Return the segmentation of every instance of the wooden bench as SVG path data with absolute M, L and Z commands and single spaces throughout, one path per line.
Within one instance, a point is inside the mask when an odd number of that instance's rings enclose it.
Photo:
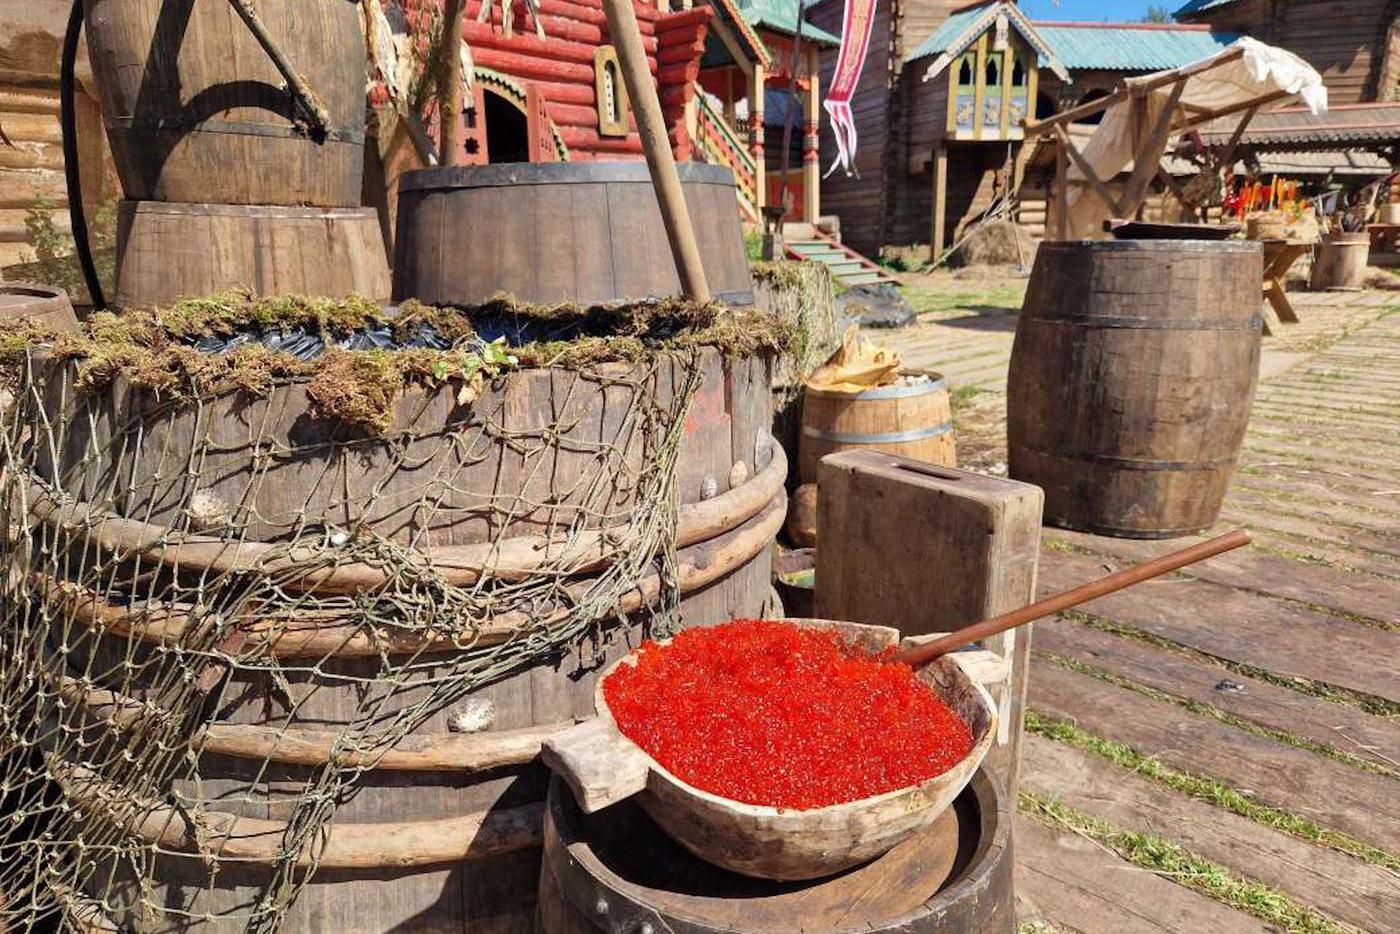
M 1266 302 L 1262 310 L 1264 335 L 1274 335 L 1280 332 L 1282 322 L 1299 323 L 1299 318 L 1287 297 L 1284 281 L 1289 270 L 1295 262 L 1312 248 L 1310 244 L 1280 239 L 1262 240 L 1264 251 L 1263 295 Z

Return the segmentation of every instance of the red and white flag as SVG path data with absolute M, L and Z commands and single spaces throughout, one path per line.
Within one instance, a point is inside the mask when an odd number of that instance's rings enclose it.
M 830 176 L 839 166 L 849 175 L 854 173 L 854 162 L 857 145 L 857 132 L 850 104 L 863 69 L 871 38 L 876 0 L 845 0 L 841 45 L 837 61 L 824 106 L 830 118 L 837 146 L 836 160 L 825 175 Z

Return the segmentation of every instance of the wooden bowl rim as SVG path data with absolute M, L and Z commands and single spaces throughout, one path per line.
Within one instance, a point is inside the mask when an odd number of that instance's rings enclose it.
M 973 724 L 966 724 L 974 734 L 974 743 L 967 756 L 943 772 L 916 785 L 907 786 L 865 798 L 808 809 L 782 808 L 736 801 L 702 790 L 678 778 L 635 743 L 617 725 L 604 696 L 604 685 L 608 677 L 622 664 L 636 665 L 640 646 L 603 669 L 595 684 L 595 709 L 598 717 L 608 723 L 619 736 L 645 757 L 650 771 L 675 786 L 684 793 L 735 813 L 754 818 L 819 819 L 828 816 L 871 808 L 925 791 L 942 782 L 955 771 L 967 767 L 970 774 L 975 773 L 994 741 L 998 727 L 996 706 L 985 687 L 971 680 L 963 669 L 946 655 L 917 670 L 916 674 L 937 666 L 966 683 L 982 706 L 988 718 L 984 732 L 978 737 Z M 899 645 L 900 632 L 892 627 L 813 618 L 785 618 L 772 621 L 822 628 L 850 629 L 889 639 L 889 645 Z M 668 645 L 672 639 L 655 640 L 658 646 Z

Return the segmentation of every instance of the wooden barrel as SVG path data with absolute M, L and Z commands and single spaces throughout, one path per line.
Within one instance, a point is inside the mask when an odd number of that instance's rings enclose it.
M 1350 233 L 1339 231 L 1325 234 L 1316 247 L 1310 277 L 1309 287 L 1313 290 L 1359 290 L 1365 287 L 1370 246 L 1370 232 L 1364 231 Z
M 124 201 L 119 205 L 116 262 L 116 305 L 133 308 L 166 305 L 181 299 L 245 286 L 260 295 L 321 295 L 340 298 L 356 293 L 377 301 L 387 301 L 391 284 L 386 254 L 377 216 L 372 208 L 330 208 L 140 201 Z
M 551 781 L 544 831 L 544 863 L 538 884 L 541 934 L 646 934 L 789 934 L 796 931 L 848 934 L 1004 934 L 1015 931 L 1011 809 L 993 780 L 982 770 L 940 820 L 883 856 L 859 868 L 826 879 L 783 883 L 744 877 L 705 863 L 671 840 L 630 800 L 584 816 L 562 781 Z
M 903 375 L 925 379 L 892 384 L 852 394 L 809 388 L 804 389 L 799 457 L 799 472 L 802 483 L 816 483 L 820 458 L 839 451 L 863 448 L 890 453 L 944 466 L 956 466 L 956 448 L 948 386 L 941 374 L 911 369 Z
M 386 664 L 402 665 L 401 680 L 372 712 L 377 724 L 430 700 L 459 657 L 501 639 L 489 623 L 464 644 L 422 631 L 380 632 L 340 624 L 326 608 L 269 632 L 250 619 L 246 630 L 281 667 L 230 666 L 196 737 L 199 779 L 177 777 L 165 793 L 204 804 L 199 810 L 159 806 L 120 829 L 143 849 L 147 890 L 127 859 L 94 872 L 88 894 L 105 897 L 114 923 L 148 931 L 241 932 L 271 878 L 270 866 L 304 789 L 335 752 L 342 765 L 367 769 L 337 810 L 318 853 L 319 869 L 281 922 L 286 931 L 337 930 L 353 934 L 527 931 L 535 913 L 546 772 L 536 759 L 542 738 L 592 712 L 595 674 L 634 647 L 640 626 L 607 626 L 430 714 L 387 752 L 336 751 L 338 736 L 364 714 L 364 696 Z M 528 536 L 564 524 L 629 523 L 637 494 L 621 469 L 609 518 L 575 515 L 577 479 L 598 456 L 599 441 L 616 437 L 629 381 L 642 378 L 632 363 L 611 365 L 592 383 L 562 370 L 521 370 L 498 381 L 470 406 L 458 405 L 453 389 L 407 392 L 395 424 L 415 429 L 412 441 L 357 440 L 310 418 L 305 383 L 282 384 L 265 400 L 218 396 L 184 408 L 118 384 L 83 403 L 73 400 L 72 369 L 49 396 L 72 407 L 59 463 L 39 463 L 39 473 L 75 498 L 63 507 L 84 512 L 100 540 L 156 573 L 201 581 L 234 559 L 241 574 L 278 574 L 276 542 L 295 531 L 297 513 L 330 530 L 364 528 L 413 550 L 447 580 L 466 587 L 489 550 L 500 563 L 533 547 Z M 677 470 L 681 539 L 675 565 L 681 626 L 759 615 L 769 595 L 772 542 L 785 517 L 785 458 L 765 433 L 771 411 L 768 361 L 703 352 L 701 387 L 685 424 Z M 196 616 L 194 608 L 165 598 L 156 607 L 119 590 L 98 593 L 50 579 L 36 589 L 64 626 L 63 684 L 49 714 L 91 738 L 84 761 L 104 762 L 103 749 L 122 748 L 124 711 L 170 708 L 168 647 L 184 639 Z M 491 412 L 504 419 L 507 433 L 543 423 L 567 426 L 546 475 L 527 475 L 512 436 L 472 438 L 475 421 Z M 338 563 L 335 573 L 284 585 L 352 599 L 374 583 L 375 566 Z M 77 807 L 113 800 L 111 774 L 93 775 L 69 761 L 58 776 Z M 96 513 L 83 499 L 106 485 L 108 474 L 159 478 Z M 535 506 L 508 513 L 509 536 L 471 506 L 521 493 Z M 454 732 L 467 704 L 485 702 L 495 710 L 487 732 Z M 656 582 L 645 576 L 616 608 L 641 618 Z M 673 364 L 660 365 L 641 385 L 659 396 L 677 385 Z M 210 441 L 200 479 L 181 475 L 200 438 Z M 192 481 L 212 525 L 201 535 L 191 531 Z M 650 453 L 639 445 L 624 452 L 634 468 Z M 111 455 L 97 457 L 114 431 L 125 432 Z M 437 522 L 421 518 L 426 502 L 437 504 Z
M 327 132 L 319 139 L 296 121 L 297 113 L 284 79 L 230 3 L 159 0 L 84 0 L 88 47 L 110 145 L 126 198 L 134 200 L 351 207 L 360 205 L 364 134 L 364 53 L 359 4 L 342 0 L 302 0 L 296 3 L 257 3 L 256 11 L 269 36 L 328 117 Z
M 1044 488 L 1044 519 L 1050 524 L 1107 535 L 1137 538 L 1173 538 L 1210 527 L 1218 514 L 1244 438 L 1258 373 L 1261 327 L 1262 250 L 1258 243 L 1239 241 L 1088 241 L 1041 244 L 1019 319 L 1008 378 L 1009 476 Z
M 64 290 L 35 282 L 11 281 L 0 283 L 0 319 L 27 318 L 58 330 L 75 331 L 78 327 L 78 322 L 68 296 Z
M 501 291 L 531 303 L 573 302 L 587 304 L 679 295 L 680 285 L 647 166 L 642 162 L 588 162 L 439 167 L 405 173 L 400 180 L 395 246 L 394 293 L 396 300 L 415 298 L 429 303 L 465 306 L 482 303 Z M 684 162 L 677 166 L 711 292 L 729 304 L 753 304 L 753 291 L 735 199 L 732 172 L 720 166 Z

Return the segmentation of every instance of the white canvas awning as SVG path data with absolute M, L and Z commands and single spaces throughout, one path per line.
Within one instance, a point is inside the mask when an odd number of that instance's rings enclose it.
M 1128 79 L 1110 96 L 1027 126 L 1027 136 L 1054 132 L 1059 139 L 1060 239 L 1103 237 L 1103 221 L 1111 217 L 1130 217 L 1141 205 L 1169 139 L 1185 130 L 1231 114 L 1242 113 L 1236 138 L 1260 107 L 1290 98 L 1298 98 L 1315 114 L 1327 109 L 1327 93 L 1319 73 L 1294 53 L 1245 37 L 1216 54 L 1181 68 Z M 1097 130 L 1080 150 L 1064 130 L 1068 123 L 1101 110 L 1107 110 Z M 1106 184 L 1131 164 L 1135 167 L 1124 190 L 1116 196 Z

